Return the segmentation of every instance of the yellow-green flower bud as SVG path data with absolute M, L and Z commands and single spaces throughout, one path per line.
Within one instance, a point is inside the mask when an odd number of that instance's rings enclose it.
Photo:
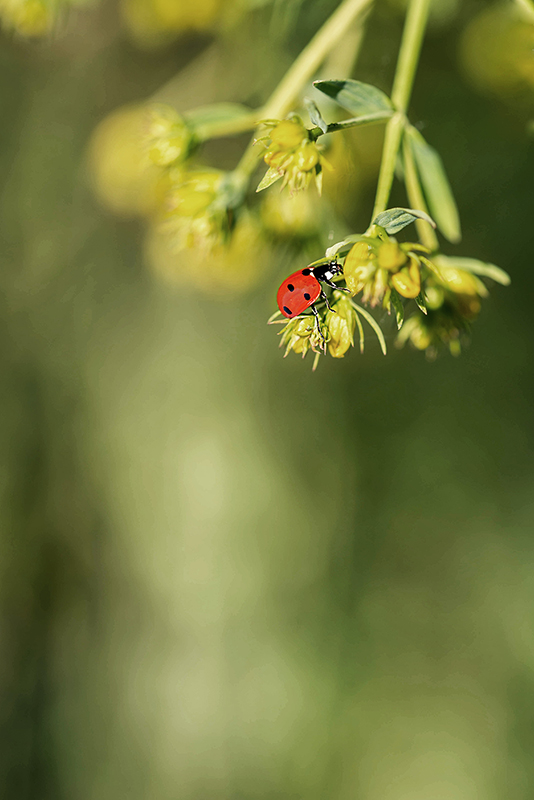
M 377 261 L 379 266 L 391 272 L 396 272 L 407 262 L 407 256 L 401 249 L 398 243 L 394 241 L 389 241 L 380 245 L 377 255 Z
M 193 142 L 193 134 L 185 122 L 171 106 L 159 105 L 150 109 L 148 117 L 145 138 L 150 160 L 159 166 L 168 166 L 175 163 L 184 161 L 190 153 Z
M 308 172 L 315 168 L 319 161 L 320 157 L 316 144 L 308 140 L 302 143 L 299 147 L 294 157 L 294 162 L 297 169 L 303 172 Z
M 445 294 L 442 288 L 437 286 L 431 286 L 427 285 L 425 288 L 425 303 L 427 307 L 432 310 L 435 310 L 441 307 L 444 301 Z
M 415 259 L 411 258 L 409 267 L 404 267 L 398 272 L 391 276 L 391 284 L 397 291 L 401 295 L 406 298 L 416 298 L 420 292 L 421 286 L 421 281 L 419 267 L 418 263 Z
M 356 325 L 356 313 L 347 297 L 343 297 L 334 304 L 331 311 L 327 311 L 326 322 L 329 331 L 328 348 L 331 355 L 336 358 L 341 358 L 354 343 L 354 332 Z
M 275 145 L 277 150 L 291 151 L 296 149 L 300 145 L 302 141 L 308 138 L 308 134 L 307 130 L 300 121 L 292 119 L 293 120 L 284 120 L 278 123 L 273 129 L 270 134 L 271 142 Z
M 357 294 L 362 289 L 373 274 L 376 268 L 371 249 L 365 242 L 357 242 L 349 252 L 345 260 L 343 269 L 346 285 L 353 294 Z
M 439 264 L 439 271 L 442 285 L 446 288 L 458 294 L 463 294 L 473 296 L 480 294 L 480 288 L 481 284 L 474 275 L 466 271 L 450 266 L 446 266 Z
M 199 173 L 188 173 L 186 181 L 171 190 L 169 197 L 169 204 L 171 212 L 184 217 L 193 217 L 204 212 L 215 199 L 222 179 L 220 172 L 214 171 L 197 172 Z
M 304 357 L 310 348 L 311 344 L 310 339 L 315 327 L 315 323 L 313 319 L 306 317 L 305 318 L 297 319 L 289 323 L 283 333 L 281 346 L 286 345 L 286 349 L 284 357 L 292 350 L 300 354 Z

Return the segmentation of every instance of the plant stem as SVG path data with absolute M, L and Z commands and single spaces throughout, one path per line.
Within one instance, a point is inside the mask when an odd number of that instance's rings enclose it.
M 397 156 L 406 120 L 406 114 L 427 21 L 430 4 L 430 0 L 410 0 L 399 53 L 392 92 L 392 101 L 397 110 L 396 114 L 391 118 L 386 127 L 384 146 L 375 202 L 372 219 L 387 208 L 393 180 Z
M 406 137 L 405 137 L 403 145 L 404 180 L 409 202 L 411 208 L 423 211 L 427 211 L 426 204 L 420 182 L 410 145 Z M 416 219 L 416 225 L 421 243 L 428 247 L 431 252 L 437 251 L 439 243 L 436 235 L 431 225 L 424 220 Z
M 337 44 L 351 23 L 371 5 L 374 0 L 344 0 L 316 34 L 296 59 L 263 107 L 256 112 L 257 116 L 255 124 L 250 127 L 255 127 L 260 120 L 273 118 L 278 119 L 283 118 L 291 110 L 298 98 L 303 86 L 309 81 L 329 53 Z M 260 155 L 251 141 L 235 170 L 243 179 L 251 174 Z
M 339 41 L 353 20 L 367 9 L 371 4 L 373 0 L 344 0 L 303 50 L 285 75 L 263 108 L 263 113 L 266 118 L 282 118 L 291 110 L 302 88 L 311 78 L 329 53 Z

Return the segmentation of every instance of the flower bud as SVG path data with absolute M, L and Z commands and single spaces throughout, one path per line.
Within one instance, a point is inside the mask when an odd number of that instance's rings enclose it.
M 343 271 L 347 287 L 353 294 L 357 294 L 362 289 L 373 274 L 376 268 L 371 249 L 365 242 L 357 242 L 348 253 L 344 263 Z
M 186 173 L 187 180 L 172 189 L 169 195 L 169 206 L 171 213 L 184 217 L 193 217 L 202 214 L 215 199 L 222 179 L 221 173 L 216 171 L 200 171 L 196 173 Z
M 193 134 L 185 122 L 172 107 L 161 104 L 151 108 L 148 114 L 145 136 L 146 144 L 150 160 L 159 166 L 168 166 L 175 163 L 184 161 L 189 154 L 193 143 Z
M 347 297 L 342 297 L 332 306 L 332 311 L 328 311 L 326 318 L 326 322 L 329 332 L 328 345 L 328 349 L 331 355 L 336 358 L 341 358 L 354 343 L 354 332 L 356 324 L 356 313 Z
M 306 129 L 299 120 L 283 120 L 274 127 L 270 134 L 271 142 L 275 145 L 277 150 L 282 150 L 287 151 L 294 150 L 300 145 L 302 141 L 308 139 L 308 133 Z
M 308 140 L 302 143 L 299 147 L 294 158 L 294 162 L 297 169 L 303 172 L 308 172 L 315 168 L 319 161 L 319 153 L 315 143 Z
M 401 295 L 406 298 L 416 298 L 420 292 L 421 286 L 421 282 L 419 266 L 416 260 L 411 258 L 409 267 L 404 267 L 398 272 L 391 276 L 391 284 L 397 291 Z
M 389 241 L 384 243 L 378 248 L 377 261 L 379 266 L 391 272 L 396 272 L 407 262 L 407 256 L 401 249 L 398 243 L 394 241 Z
M 440 281 L 443 286 L 453 292 L 466 295 L 475 296 L 479 294 L 487 294 L 484 286 L 474 275 L 464 270 L 451 266 L 447 266 L 440 263 L 439 265 Z M 479 291 L 481 286 L 483 287 L 483 292 Z

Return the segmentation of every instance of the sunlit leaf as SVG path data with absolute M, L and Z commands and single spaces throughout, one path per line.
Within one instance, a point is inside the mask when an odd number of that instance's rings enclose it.
M 411 127 L 407 130 L 408 141 L 411 148 L 424 193 L 431 213 L 435 219 L 440 230 L 449 241 L 455 243 L 461 241 L 461 229 L 457 206 L 440 157 L 436 150 L 430 146 L 415 128 Z
M 273 184 L 282 177 L 282 173 L 278 170 L 270 167 L 265 174 L 256 189 L 256 192 L 259 192 L 267 188 Z
M 380 214 L 373 220 L 373 224 L 377 225 L 385 229 L 388 234 L 395 234 L 417 219 L 423 219 L 435 228 L 436 225 L 429 215 L 422 211 L 412 209 L 398 208 L 393 208 L 385 211 Z
M 344 80 L 321 80 L 313 82 L 316 88 L 336 101 L 342 107 L 356 116 L 372 114 L 376 112 L 387 111 L 393 112 L 393 106 L 388 96 L 376 87 L 356 80 L 346 79 Z
M 427 315 L 428 311 L 426 306 L 426 302 L 422 290 L 417 297 L 415 299 L 416 304 L 423 314 Z
M 443 268 L 448 266 L 467 271 L 476 275 L 487 277 L 505 286 L 511 284 L 511 278 L 504 270 L 493 264 L 480 261 L 476 259 L 461 257 L 453 257 L 440 255 L 433 260 L 439 268 L 442 264 Z
M 404 320 L 404 306 L 400 297 L 398 293 L 395 289 L 392 289 L 390 298 L 393 308 L 395 312 L 396 320 L 398 330 L 400 330 L 403 324 Z
M 312 123 L 316 126 L 320 128 L 323 133 L 327 133 L 328 126 L 323 118 L 319 109 L 313 100 L 309 98 L 304 98 L 304 102 L 308 111 L 309 116 Z

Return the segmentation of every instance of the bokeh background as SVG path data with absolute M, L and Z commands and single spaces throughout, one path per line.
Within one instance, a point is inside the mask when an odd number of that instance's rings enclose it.
M 323 360 L 315 374 L 310 359 L 281 358 L 275 329 L 266 326 L 278 284 L 295 257 L 291 239 L 264 251 L 253 287 L 213 293 L 158 273 L 146 255 L 145 223 L 93 190 L 104 156 L 94 155 L 95 129 L 120 107 L 143 102 L 169 84 L 179 109 L 200 100 L 262 101 L 336 4 L 334 0 L 240 4 L 223 20 L 211 9 L 204 23 L 156 24 L 149 0 L 122 5 L 107 1 L 71 10 L 52 35 L 35 41 L 6 31 L 0 41 L 1 294 L 0 470 L 1 482 L 1 796 L 21 800 L 226 800 L 320 798 L 375 800 L 523 800 L 534 794 L 534 557 L 533 146 L 527 130 L 534 108 L 534 66 L 519 41 L 503 21 L 512 4 L 438 2 L 422 55 L 410 113 L 443 158 L 460 207 L 465 241 L 449 251 L 491 261 L 512 273 L 512 287 L 494 287 L 460 359 L 443 355 L 431 364 L 414 349 L 394 350 L 392 323 L 384 321 L 391 353 L 385 359 L 370 335 L 365 355 Z M 354 76 L 389 88 L 403 20 L 402 3 L 381 2 L 370 17 Z M 374 128 L 351 140 L 350 192 L 343 195 L 345 223 L 355 231 L 368 225 L 381 134 Z M 209 145 L 212 162 L 231 168 L 247 140 L 246 136 Z

